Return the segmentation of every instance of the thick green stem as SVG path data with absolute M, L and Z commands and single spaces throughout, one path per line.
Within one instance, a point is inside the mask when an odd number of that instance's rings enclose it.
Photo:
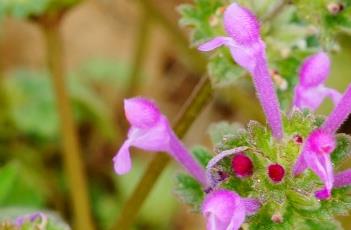
M 65 84 L 63 64 L 62 43 L 59 28 L 60 19 L 56 19 L 49 23 L 42 23 L 45 31 L 47 46 L 48 67 L 53 77 L 54 90 L 56 95 L 57 105 L 59 115 L 61 124 L 62 154 L 65 170 L 69 184 L 68 188 L 70 193 L 70 197 L 73 208 L 74 222 L 75 229 L 83 230 L 94 230 L 93 224 L 87 186 L 86 176 L 84 172 L 84 165 L 81 159 L 81 152 L 75 126 L 69 98 Z
M 165 167 L 166 167 L 170 160 L 169 156 L 165 154 L 156 154 L 148 166 L 139 183 L 130 197 L 122 208 L 118 221 L 113 225 L 112 229 L 129 229 L 138 213 L 144 201 L 150 192 Z M 203 77 L 198 84 L 192 94 L 183 107 L 174 123 L 174 130 L 178 137 L 182 138 L 198 115 L 207 104 L 212 94 L 211 84 L 208 77 Z

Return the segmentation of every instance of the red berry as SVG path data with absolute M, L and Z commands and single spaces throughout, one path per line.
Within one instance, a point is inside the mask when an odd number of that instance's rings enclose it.
M 236 176 L 241 177 L 245 177 L 249 176 L 253 174 L 253 166 L 252 162 L 250 158 L 243 154 L 238 154 L 234 156 L 232 160 L 232 169 Z
M 284 169 L 281 165 L 277 164 L 273 164 L 268 167 L 268 174 L 271 180 L 276 183 L 281 182 L 285 174 L 285 170 Z
M 297 134 L 293 136 L 294 141 L 298 144 L 302 144 L 303 142 L 303 138 L 299 135 Z

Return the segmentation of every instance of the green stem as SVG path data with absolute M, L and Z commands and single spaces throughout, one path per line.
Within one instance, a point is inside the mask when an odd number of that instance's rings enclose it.
M 130 80 L 128 87 L 126 90 L 126 96 L 129 97 L 133 96 L 137 92 L 140 80 L 140 76 L 147 49 L 147 45 L 149 40 L 150 30 L 150 19 L 148 14 L 144 12 L 143 12 L 140 20 L 139 29 L 136 42 L 135 51 L 133 57 L 132 71 L 128 79 Z
M 148 0 L 139 0 L 140 3 L 145 13 L 150 15 L 153 20 L 161 25 L 168 33 L 171 37 L 173 41 L 178 48 L 183 54 L 185 58 L 183 63 L 185 63 L 189 68 L 189 69 L 201 74 L 205 73 L 207 64 L 206 58 L 200 53 L 196 50 L 189 48 L 189 42 L 186 36 L 184 36 L 183 32 L 179 29 L 177 24 L 168 19 L 162 12 L 162 10 L 160 10 L 154 5 L 152 1 Z
M 283 12 L 284 7 L 289 3 L 289 0 L 282 0 L 278 3 L 277 4 L 274 9 L 264 16 L 262 19 L 263 22 L 269 21 L 274 18 L 282 12 Z
M 170 160 L 169 156 L 165 154 L 156 154 L 148 166 L 139 183 L 135 188 L 133 193 L 122 208 L 118 221 L 113 225 L 112 229 L 129 229 L 138 213 L 144 201 L 150 192 L 165 167 L 166 167 Z M 194 90 L 192 94 L 183 107 L 174 123 L 174 130 L 178 137 L 182 139 L 198 115 L 207 104 L 212 94 L 212 90 L 210 81 L 207 77 L 203 77 Z
M 55 15 L 55 18 L 45 19 L 41 21 L 46 35 L 47 49 L 48 67 L 53 77 L 54 90 L 56 95 L 57 105 L 59 115 L 61 124 L 61 135 L 63 147 L 62 151 L 62 155 L 69 185 L 70 196 L 73 208 L 74 222 L 75 229 L 93 230 L 94 228 L 89 200 L 86 176 L 84 170 L 84 164 L 81 158 L 81 152 L 75 126 L 71 107 L 65 84 L 63 64 L 63 52 L 62 42 L 59 29 L 60 21 L 60 17 Z

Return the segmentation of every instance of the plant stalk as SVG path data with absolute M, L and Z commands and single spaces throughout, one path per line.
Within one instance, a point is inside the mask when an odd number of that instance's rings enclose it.
M 140 76 L 142 72 L 142 68 L 147 50 L 147 45 L 149 40 L 150 34 L 150 18 L 148 14 L 144 12 L 143 11 L 140 19 L 139 28 L 136 39 L 136 43 L 135 50 L 133 56 L 132 69 L 129 78 L 130 81 L 128 86 L 126 90 L 126 97 L 130 97 L 134 96 L 138 89 L 139 84 L 141 76 Z
M 48 67 L 52 75 L 53 84 L 57 102 L 57 107 L 61 124 L 62 154 L 65 171 L 67 178 L 74 218 L 74 229 L 85 230 L 94 230 L 89 200 L 86 176 L 84 170 L 84 164 L 81 158 L 82 155 L 74 122 L 73 115 L 67 90 L 65 83 L 65 76 L 63 64 L 63 50 L 60 32 L 60 16 L 55 15 L 53 20 L 50 16 L 39 21 L 43 27 L 45 34 L 47 49 Z
M 189 42 L 187 38 L 183 33 L 178 27 L 176 23 L 174 23 L 165 16 L 158 8 L 153 2 L 153 0 L 139 0 L 143 11 L 151 17 L 154 21 L 158 23 L 167 31 L 175 45 L 180 49 L 183 54 L 185 59 L 184 63 L 188 66 L 191 71 L 192 69 L 195 73 L 202 74 L 206 72 L 207 61 L 204 55 L 203 55 L 194 49 L 190 49 Z

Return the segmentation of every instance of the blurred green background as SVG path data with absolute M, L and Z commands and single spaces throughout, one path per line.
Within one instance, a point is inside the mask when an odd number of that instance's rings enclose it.
M 94 223 L 97 229 L 109 229 L 117 219 L 121 206 L 131 193 L 143 172 L 150 158 L 150 154 L 133 149 L 133 170 L 126 176 L 116 176 L 113 171 L 112 158 L 125 137 L 128 127 L 124 118 L 122 104 L 125 97 L 140 95 L 155 99 L 164 113 L 172 120 L 188 97 L 201 76 L 201 68 L 188 61 L 194 50 L 186 43 L 187 32 L 176 26 L 180 16 L 175 10 L 176 6 L 187 1 L 173 0 L 154 0 L 145 5 L 137 1 L 121 0 L 89 0 L 83 1 L 66 11 L 59 27 L 64 52 L 62 65 L 66 84 L 66 92 L 69 96 L 74 117 L 76 132 L 79 138 L 81 156 L 87 178 Z M 39 20 L 20 9 L 12 9 L 16 17 L 2 16 L 0 27 L 0 218 L 7 218 L 11 210 L 20 213 L 24 210 L 53 210 L 71 225 L 73 216 L 68 191 L 76 189 L 68 184 L 61 155 L 62 137 L 65 133 L 65 124 L 60 123 L 60 116 L 52 79 L 52 72 L 47 68 L 48 54 L 44 33 Z M 179 201 L 173 191 L 175 173 L 181 169 L 175 165 L 170 165 L 163 174 L 138 216 L 135 229 L 204 229 L 204 224 L 201 216 L 193 212 Z M 208 133 L 208 126 L 213 122 L 222 120 L 237 121 L 244 124 L 251 119 L 262 120 L 262 114 L 252 90 L 247 91 L 244 95 L 240 94 L 239 86 L 230 86 L 217 89 L 213 100 L 198 117 L 184 139 L 185 144 L 190 148 L 200 143 L 211 149 Z M 333 53 L 332 74 L 327 84 L 343 91 L 351 81 L 351 36 L 342 33 L 337 39 L 340 43 L 339 52 Z M 22 0 L 23 4 L 27 3 L 36 12 L 41 12 L 39 1 L 31 0 Z M 331 110 L 331 102 L 327 101 L 318 112 L 326 115 Z M 342 217 L 346 230 L 351 228 L 349 217 Z M 2 0 L 0 4 L 0 11 L 5 9 L 6 1 Z M 152 5 L 157 12 L 150 10 L 148 4 Z

